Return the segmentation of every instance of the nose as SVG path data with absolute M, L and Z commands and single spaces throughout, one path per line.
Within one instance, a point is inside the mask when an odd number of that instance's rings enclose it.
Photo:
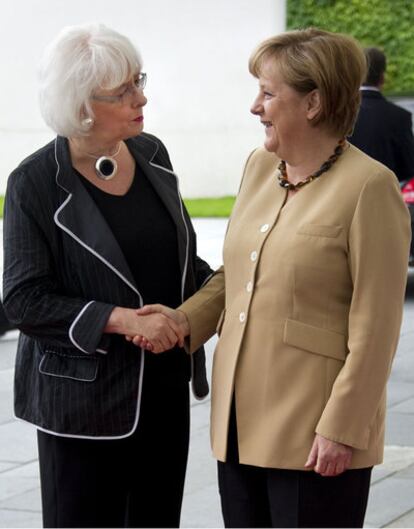
M 138 88 L 136 88 L 135 90 L 134 88 L 133 96 L 131 101 L 133 106 L 136 107 L 142 107 L 146 105 L 147 101 L 147 99 L 142 89 Z
M 255 98 L 255 99 L 250 109 L 251 113 L 255 115 L 259 115 L 263 113 L 263 107 L 262 100 L 260 94 Z

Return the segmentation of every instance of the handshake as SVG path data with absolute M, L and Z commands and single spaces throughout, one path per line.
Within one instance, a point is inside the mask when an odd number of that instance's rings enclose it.
M 185 338 L 190 332 L 189 323 L 186 315 L 182 312 L 160 304 L 148 305 L 136 310 L 132 309 L 120 309 L 128 311 L 128 322 L 124 334 L 127 341 L 131 342 L 136 346 L 141 347 L 154 353 L 160 353 L 172 348 L 176 345 L 183 347 Z M 132 315 L 131 310 L 135 316 L 132 320 Z

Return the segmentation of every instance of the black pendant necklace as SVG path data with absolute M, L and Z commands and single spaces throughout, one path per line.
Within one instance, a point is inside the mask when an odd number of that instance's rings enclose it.
M 333 154 L 324 162 L 318 170 L 313 173 L 303 180 L 298 182 L 297 184 L 292 184 L 288 179 L 286 168 L 286 162 L 282 159 L 278 165 L 277 176 L 280 186 L 286 189 L 291 191 L 295 191 L 299 189 L 317 178 L 330 169 L 332 165 L 336 162 L 339 157 L 343 152 L 345 144 L 345 139 L 341 139 L 338 143 L 334 150 Z
M 94 155 L 89 153 L 85 153 L 86 155 L 95 159 L 96 160 L 95 167 L 95 172 L 98 177 L 99 178 L 106 181 L 112 179 L 116 175 L 118 168 L 118 164 L 114 158 L 119 154 L 122 144 L 122 142 L 120 142 L 116 152 L 111 155 L 105 155 L 98 157 Z

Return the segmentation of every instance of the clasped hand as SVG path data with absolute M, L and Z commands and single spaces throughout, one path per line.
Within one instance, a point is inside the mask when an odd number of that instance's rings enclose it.
M 175 310 L 160 304 L 148 305 L 133 312 L 141 318 L 139 332 L 134 331 L 126 333 L 126 339 L 135 345 L 156 353 L 160 353 L 171 348 L 177 344 L 182 348 L 185 338 L 189 333 L 190 329 L 188 320 L 185 314 L 179 310 Z M 305 465 L 305 469 L 312 469 L 317 473 L 326 477 L 339 475 L 350 467 L 352 458 L 352 447 L 330 440 L 316 433 L 312 447 Z
M 186 315 L 182 312 L 165 306 L 160 304 L 147 305 L 142 308 L 135 311 L 136 315 L 147 320 L 139 333 L 125 335 L 126 339 L 135 345 L 156 353 L 160 353 L 172 348 L 176 345 L 183 347 L 185 338 L 189 333 L 189 327 Z

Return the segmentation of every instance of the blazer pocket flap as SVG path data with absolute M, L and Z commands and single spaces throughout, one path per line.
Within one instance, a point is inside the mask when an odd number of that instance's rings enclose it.
M 85 382 L 91 382 L 96 380 L 98 367 L 98 358 L 78 355 L 66 355 L 50 351 L 46 351 L 42 357 L 39 366 L 39 372 L 42 374 L 57 377 L 65 378 Z
M 216 333 L 220 336 L 222 328 L 224 323 L 225 315 L 225 309 L 223 309 L 219 317 L 216 328 Z
M 326 225 L 309 224 L 305 224 L 300 226 L 297 232 L 298 234 L 314 236 L 334 238 L 338 236 L 342 230 L 342 226 Z
M 284 333 L 284 343 L 309 351 L 313 353 L 344 361 L 347 354 L 347 345 L 345 335 L 332 331 L 293 320 L 287 319 L 285 324 Z

